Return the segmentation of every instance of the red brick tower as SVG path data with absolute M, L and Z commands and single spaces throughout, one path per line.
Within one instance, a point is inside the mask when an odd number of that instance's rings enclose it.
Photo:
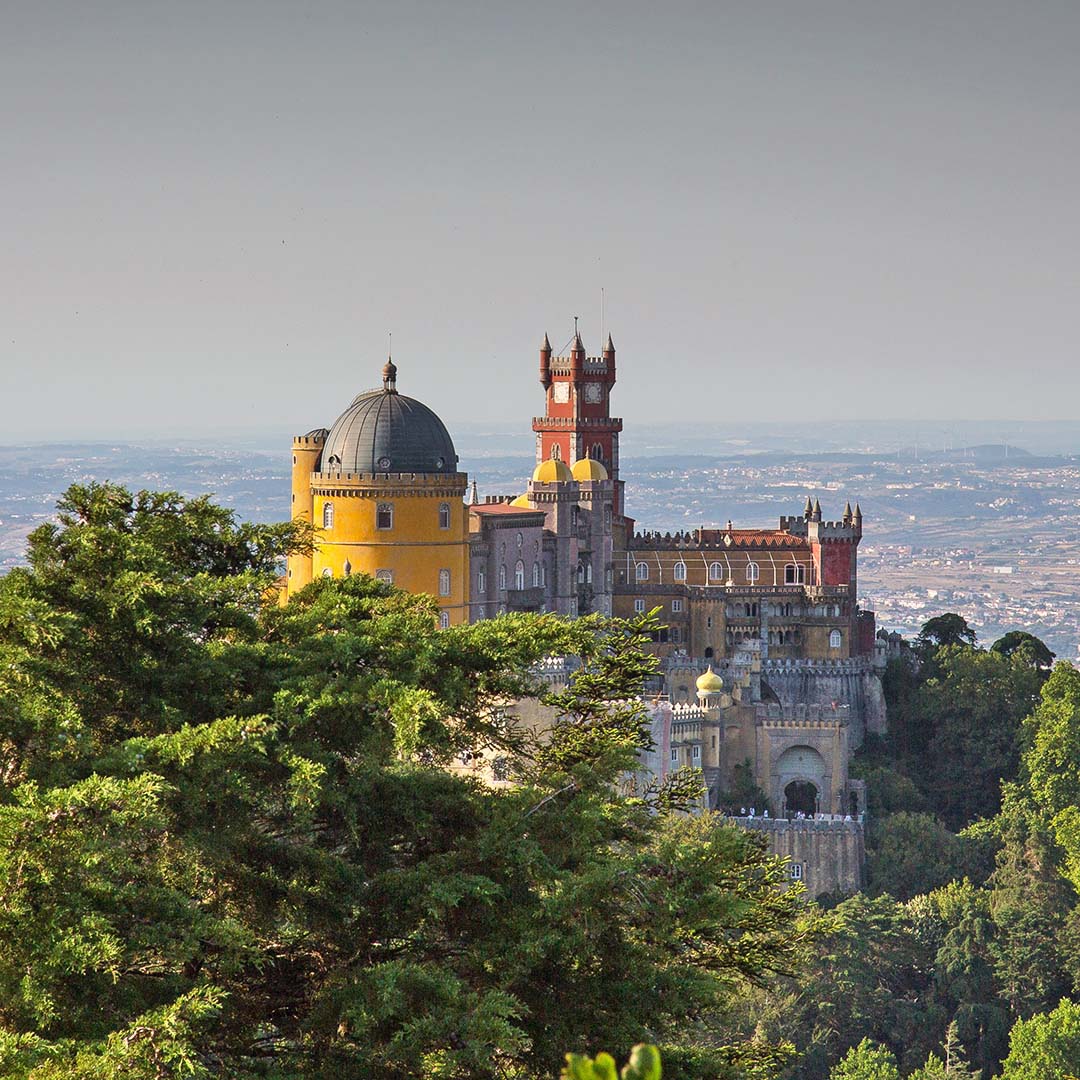
M 533 429 L 537 436 L 537 463 L 556 456 L 571 466 L 579 459 L 588 457 L 601 461 L 614 483 L 613 514 L 619 518 L 623 511 L 623 485 L 619 478 L 619 433 L 622 429 L 622 419 L 610 416 L 610 392 L 616 380 L 615 349 L 609 334 L 601 357 L 587 357 L 581 337 L 576 328 L 568 356 L 554 356 L 546 333 L 540 351 L 540 380 L 546 391 L 545 416 L 533 418 Z

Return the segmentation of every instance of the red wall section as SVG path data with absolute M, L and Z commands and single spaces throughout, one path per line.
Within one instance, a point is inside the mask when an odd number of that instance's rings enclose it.
M 818 545 L 815 551 L 815 560 L 819 562 L 820 572 L 820 585 L 850 585 L 852 552 L 850 543 L 840 541 Z

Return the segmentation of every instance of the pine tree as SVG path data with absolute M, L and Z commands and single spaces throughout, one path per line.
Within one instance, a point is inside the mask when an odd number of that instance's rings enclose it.
M 777 1048 L 730 1045 L 716 1019 L 739 988 L 792 968 L 815 922 L 757 836 L 673 811 L 690 794 L 686 783 L 625 794 L 620 783 L 646 739 L 638 699 L 652 623 L 515 615 L 439 632 L 434 603 L 362 577 L 318 581 L 281 609 L 272 595 L 281 557 L 311 538 L 292 526 L 245 526 L 207 501 L 89 486 L 68 492 L 58 522 L 33 534 L 30 567 L 0 581 L 0 1065 L 11 1078 L 205 1076 L 243 1078 L 551 1077 L 568 1051 L 606 1045 L 624 1054 L 642 1038 L 658 1043 L 679 1076 L 733 1076 L 742 1061 L 775 1060 Z M 565 716 L 547 743 L 505 722 L 506 702 L 546 691 L 531 672 L 552 652 L 577 658 L 582 674 L 551 702 Z M 511 758 L 519 784 L 497 791 L 448 767 L 477 751 Z

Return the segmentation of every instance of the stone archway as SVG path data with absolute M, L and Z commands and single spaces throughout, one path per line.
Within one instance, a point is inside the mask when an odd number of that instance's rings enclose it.
M 784 800 L 782 812 L 784 816 L 795 815 L 801 812 L 810 818 L 820 810 L 820 791 L 811 781 L 801 780 L 793 780 L 787 784 L 784 790 Z
M 779 804 L 784 815 L 795 814 L 800 811 L 809 815 L 825 810 L 831 810 L 830 797 L 829 771 L 825 760 L 819 751 L 811 746 L 803 744 L 788 747 L 777 759 L 773 774 L 773 790 L 774 804 Z

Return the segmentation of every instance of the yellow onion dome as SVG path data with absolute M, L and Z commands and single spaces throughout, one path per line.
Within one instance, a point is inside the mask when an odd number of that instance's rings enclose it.
M 546 484 L 573 480 L 573 475 L 570 469 L 562 460 L 551 458 L 540 463 L 533 472 L 532 479 L 533 483 L 542 483 Z
M 601 462 L 592 458 L 581 458 L 572 467 L 572 478 L 582 482 L 589 481 L 605 481 L 609 479 L 609 474 Z
M 510 502 L 510 507 L 531 509 L 531 507 L 527 494 L 522 494 Z
M 722 678 L 714 672 L 711 663 L 706 672 L 699 676 L 696 682 L 697 690 L 702 694 L 710 694 L 722 692 L 724 685 Z

